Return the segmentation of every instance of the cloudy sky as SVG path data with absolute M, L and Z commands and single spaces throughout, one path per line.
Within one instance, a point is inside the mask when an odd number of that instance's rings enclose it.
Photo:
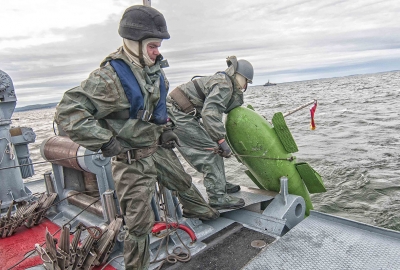
M 255 68 L 254 85 L 264 84 L 268 80 L 276 83 L 388 71 L 400 69 L 400 5 L 398 0 L 347 0 L 254 0 L 250 1 L 228 0 L 152 0 L 152 6 L 162 12 L 166 19 L 171 38 L 163 42 L 161 51 L 171 66 L 165 70 L 172 87 L 189 80 L 194 75 L 209 75 L 226 67 L 225 58 L 230 55 L 249 60 Z M 59 101 L 64 91 L 77 85 L 93 70 L 97 68 L 102 59 L 121 45 L 121 39 L 117 32 L 119 21 L 125 9 L 133 4 L 142 4 L 143 1 L 111 0 L 0 0 L 0 69 L 9 74 L 13 80 L 18 99 L 17 107 Z

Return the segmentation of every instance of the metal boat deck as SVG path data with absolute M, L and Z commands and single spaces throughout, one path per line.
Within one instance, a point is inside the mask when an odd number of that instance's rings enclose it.
M 194 255 L 192 259 L 200 266 L 204 267 L 208 262 L 210 267 L 206 268 L 191 267 L 190 263 L 180 263 L 167 269 L 226 269 L 212 262 L 217 258 L 223 259 L 226 266 L 233 270 L 238 269 L 254 270 L 277 269 L 281 270 L 306 269 L 374 269 L 400 269 L 400 232 L 386 229 L 315 211 L 311 211 L 310 215 L 281 237 L 277 236 L 275 241 L 267 241 L 266 247 L 251 258 L 244 256 L 253 249 L 250 245 L 252 238 L 244 239 L 245 245 L 237 245 L 238 252 L 228 259 L 226 254 L 218 254 L 217 250 L 205 250 Z M 262 201 L 263 195 L 265 199 L 274 197 L 274 193 L 261 195 L 265 191 L 260 191 L 260 195 L 251 194 L 254 190 L 245 189 L 233 195 L 245 198 L 246 206 Z M 222 218 L 205 223 L 217 228 L 219 223 L 233 224 L 229 217 L 238 216 L 241 210 L 234 210 L 227 213 L 222 213 Z M 243 219 L 238 221 L 248 228 L 260 232 L 259 228 L 252 227 L 251 222 L 245 223 Z M 206 196 L 204 187 L 197 185 L 201 193 Z M 224 237 L 220 237 L 219 244 L 223 246 Z M 231 250 L 227 247 L 222 252 L 227 253 Z M 250 261 L 244 264 L 241 263 L 241 259 Z M 195 257 L 200 256 L 204 262 Z M 243 258 L 239 258 L 242 251 Z M 210 253 L 206 255 L 201 253 Z M 239 220 L 234 218 L 236 222 Z
M 243 268 L 248 270 L 259 269 L 361 269 L 400 269 L 400 232 L 380 228 L 338 217 L 312 211 L 309 217 L 308 217 L 274 243 L 268 246 Z
M 199 226 L 210 229 L 203 229 L 198 235 L 198 241 L 193 247 L 192 260 L 186 263 L 178 263 L 174 265 L 164 265 L 161 269 L 244 269 L 248 270 L 257 269 L 343 269 L 400 269 L 400 232 L 385 229 L 315 211 L 289 231 L 283 236 L 271 235 L 268 231 L 255 227 L 251 220 L 252 205 L 256 206 L 265 201 L 272 200 L 277 193 L 253 189 L 244 188 L 234 196 L 244 197 L 246 204 L 246 209 L 222 211 L 220 219 L 205 222 Z M 256 239 L 263 240 L 268 244 L 264 248 L 257 251 L 249 244 Z M 32 191 L 39 192 L 43 187 L 43 182 L 28 183 Z M 117 269 L 123 269 L 123 260 L 120 258 L 113 261 L 111 265 Z M 206 196 L 204 187 L 200 184 L 196 184 L 201 193 Z M 31 268 L 29 270 L 44 269 L 40 266 Z M 152 265 L 152 269 L 158 265 Z

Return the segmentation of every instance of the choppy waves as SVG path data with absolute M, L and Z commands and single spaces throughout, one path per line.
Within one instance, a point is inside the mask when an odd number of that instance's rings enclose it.
M 295 154 L 297 158 L 307 162 L 321 174 L 327 188 L 327 193 L 311 195 L 316 210 L 337 215 L 367 223 L 392 229 L 400 230 L 400 134 L 400 117 L 398 102 L 400 98 L 400 72 L 391 72 L 279 84 L 272 87 L 264 87 L 260 86 L 251 88 L 249 92 L 254 98 L 245 102 L 251 104 L 261 113 L 270 119 L 276 111 L 286 112 L 293 109 L 314 99 L 318 99 L 318 106 L 315 118 L 317 129 L 313 131 L 308 128 L 310 118 L 308 108 L 287 117 L 286 121 L 299 147 L 299 152 Z
M 299 147 L 299 152 L 294 154 L 298 160 L 308 162 L 322 176 L 327 189 L 327 193 L 311 195 L 316 210 L 400 231 L 400 127 L 399 105 L 400 71 L 392 72 L 305 81 L 279 84 L 275 86 L 266 87 L 260 86 L 250 87 L 245 95 L 245 105 L 250 104 L 261 114 L 270 120 L 275 112 L 286 112 L 315 99 L 319 100 L 315 118 L 317 128 L 313 131 L 309 129 L 310 116 L 307 108 L 287 117 L 286 121 Z M 40 156 L 40 145 L 43 140 L 54 134 L 52 123 L 54 109 L 41 110 L 15 113 L 13 117 L 22 119 L 12 123 L 16 126 L 28 126 L 33 128 L 37 136 L 36 142 L 30 146 L 33 162 L 43 161 Z M 245 167 L 232 158 L 226 161 L 226 174 L 229 181 L 247 186 L 256 187 L 244 173 Z M 47 163 L 34 165 L 39 179 L 45 171 L 52 167 Z M 188 171 L 198 180 L 202 175 L 196 172 L 183 161 Z

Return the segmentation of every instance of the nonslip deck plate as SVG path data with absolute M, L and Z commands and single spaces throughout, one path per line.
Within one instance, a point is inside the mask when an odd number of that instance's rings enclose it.
M 249 262 L 253 258 L 263 250 L 259 247 L 253 247 L 252 244 L 255 241 L 261 241 L 267 245 L 275 241 L 274 237 L 249 229 L 240 224 L 235 222 L 224 229 L 204 240 L 202 242 L 208 244 L 204 251 L 194 255 L 189 262 L 183 263 L 178 263 L 174 265 L 169 264 L 162 267 L 161 270 L 170 269 L 168 270 L 176 269 L 187 270 L 185 269 L 202 270 L 206 269 L 225 270 L 239 270 Z

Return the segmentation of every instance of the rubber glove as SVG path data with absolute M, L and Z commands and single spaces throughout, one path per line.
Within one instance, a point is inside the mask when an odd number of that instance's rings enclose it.
M 102 145 L 101 149 L 104 157 L 111 157 L 120 154 L 122 151 L 122 147 L 120 143 L 115 137 L 111 137 L 110 141 Z
M 173 132 L 172 128 L 168 128 L 164 130 L 164 131 L 161 135 L 160 140 L 161 138 L 161 146 L 164 148 L 169 149 L 173 149 L 175 146 L 175 144 L 179 146 L 181 146 L 180 143 L 178 136 Z
M 219 143 L 218 146 L 219 146 L 218 151 L 219 149 L 218 154 L 221 156 L 227 158 L 231 157 L 232 153 L 232 152 L 229 146 L 225 140 L 222 141 L 224 142 Z

